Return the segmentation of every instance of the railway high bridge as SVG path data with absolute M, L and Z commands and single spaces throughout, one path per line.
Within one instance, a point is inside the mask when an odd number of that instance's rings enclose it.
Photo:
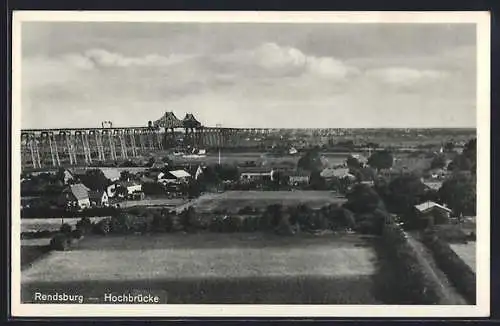
M 88 165 L 99 162 L 125 160 L 140 156 L 148 152 L 174 148 L 178 146 L 196 148 L 219 148 L 243 146 L 243 143 L 259 142 L 263 137 L 279 130 L 260 128 L 237 128 L 207 127 L 202 125 L 190 112 L 181 120 L 177 118 L 173 112 L 166 112 L 159 120 L 149 121 L 147 126 L 114 127 L 108 120 L 100 127 L 80 128 L 21 129 L 21 159 L 23 166 L 31 166 L 36 169 L 49 166 L 56 167 L 64 165 Z

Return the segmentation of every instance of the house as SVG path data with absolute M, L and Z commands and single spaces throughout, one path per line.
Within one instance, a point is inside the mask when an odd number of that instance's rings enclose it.
M 71 185 L 62 192 L 60 199 L 60 203 L 61 203 L 68 207 L 77 207 L 81 209 L 90 207 L 89 191 L 91 191 L 87 187 L 80 183 Z
M 326 168 L 321 171 L 320 176 L 326 179 L 338 178 L 342 178 L 351 176 L 349 173 L 349 169 L 347 168 Z
M 100 190 L 102 191 L 91 191 L 93 190 L 89 191 L 89 198 L 91 206 L 108 206 L 109 204 L 109 197 L 106 191 Z
M 421 220 L 423 225 L 428 227 L 434 225 L 442 224 L 446 224 L 450 221 L 451 209 L 439 204 L 432 201 L 428 201 L 421 204 L 414 206 L 416 210 L 417 215 Z
M 126 189 L 127 193 L 127 196 L 130 196 L 137 193 L 142 193 L 142 185 L 133 181 L 121 181 L 117 183 L 117 189 L 118 187 Z
M 270 168 L 266 167 L 242 167 L 238 169 L 240 174 L 240 180 L 243 181 L 250 181 L 267 180 L 271 180 L 273 172 L 274 171 Z
M 289 184 L 297 186 L 303 184 L 309 184 L 310 179 L 310 175 L 308 173 L 304 172 L 294 172 L 296 173 L 291 173 L 289 176 Z
M 171 175 L 175 177 L 178 181 L 185 182 L 190 178 L 191 178 L 191 174 L 190 174 L 184 170 L 174 170 L 167 172 Z

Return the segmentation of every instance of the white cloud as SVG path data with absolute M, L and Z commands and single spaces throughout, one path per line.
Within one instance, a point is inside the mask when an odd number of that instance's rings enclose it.
M 398 87 L 411 87 L 411 86 L 423 83 L 430 83 L 444 80 L 448 75 L 446 72 L 434 70 L 421 70 L 403 67 L 388 67 L 390 68 L 372 69 L 367 71 L 366 74 L 367 77 L 376 79 L 387 84 Z
M 308 55 L 293 47 L 283 46 L 273 43 L 265 43 L 255 48 L 247 50 L 240 50 L 221 56 L 216 60 L 234 65 L 237 70 L 246 67 L 253 69 L 258 68 L 261 74 L 280 75 L 299 75 L 310 74 L 318 77 L 338 79 L 343 79 L 356 72 L 356 68 L 347 65 L 343 62 L 332 57 L 319 57 Z
M 52 57 L 23 58 L 23 126 L 34 127 L 55 123 L 59 125 L 91 125 L 110 119 L 121 125 L 137 125 L 156 118 L 165 110 L 172 110 L 181 116 L 186 112 L 193 112 L 202 122 L 212 125 L 221 122 L 229 126 L 311 126 L 329 127 L 386 123 L 387 116 L 392 116 L 391 124 L 409 125 L 423 123 L 416 112 L 443 112 L 448 107 L 462 108 L 464 118 L 470 109 L 471 95 L 463 91 L 464 85 L 448 71 L 423 63 L 418 67 L 403 63 L 366 66 L 361 70 L 355 62 L 347 63 L 332 56 L 320 56 L 307 54 L 296 48 L 270 43 L 264 43 L 256 47 L 214 55 L 173 54 L 169 55 L 146 53 L 133 56 L 101 49 L 95 49 Z M 78 118 L 61 114 L 68 111 L 79 112 Z M 45 117 L 62 116 L 55 122 Z M 98 69 L 104 67 L 115 69 Z
M 109 67 L 119 67 L 142 66 L 168 66 L 183 62 L 183 61 L 192 57 L 193 56 L 179 55 L 164 56 L 156 54 L 150 54 L 140 57 L 128 57 L 119 53 L 112 52 L 102 49 L 92 49 L 85 52 L 83 56 L 89 60 L 100 66 Z

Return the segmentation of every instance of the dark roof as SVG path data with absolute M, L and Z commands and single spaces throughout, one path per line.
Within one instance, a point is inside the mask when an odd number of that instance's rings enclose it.
M 98 191 L 100 190 L 94 191 L 96 190 L 92 190 L 88 192 L 88 197 L 91 199 L 101 199 L 104 193 L 104 191 Z
M 183 126 L 183 125 L 182 121 L 177 118 L 173 112 L 166 112 L 161 118 L 153 122 L 154 127 L 173 128 L 179 128 Z

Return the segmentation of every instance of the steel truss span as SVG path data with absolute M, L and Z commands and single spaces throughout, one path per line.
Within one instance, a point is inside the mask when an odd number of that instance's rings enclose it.
M 66 165 L 88 165 L 99 162 L 112 161 L 121 161 L 139 157 L 145 153 L 178 147 L 207 148 L 248 147 L 259 145 L 272 134 L 291 133 L 291 129 L 242 128 L 204 127 L 190 112 L 181 120 L 177 118 L 173 112 L 166 112 L 160 119 L 149 122 L 147 127 L 114 127 L 110 120 L 98 128 L 64 128 L 42 129 L 22 129 L 21 134 L 21 157 L 23 166 L 30 166 L 36 169 L 44 167 L 56 167 Z M 317 135 L 330 136 L 336 133 L 336 129 L 301 129 L 301 132 Z

